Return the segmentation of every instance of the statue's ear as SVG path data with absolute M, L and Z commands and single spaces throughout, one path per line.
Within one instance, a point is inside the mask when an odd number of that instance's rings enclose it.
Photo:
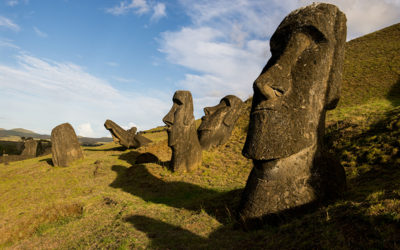
M 183 103 L 184 107 L 184 117 L 183 124 L 186 126 L 190 125 L 193 120 L 194 120 L 194 116 L 193 111 L 194 113 L 193 106 L 193 100 L 191 94 L 187 96 L 187 100 Z
M 241 110 L 243 103 L 239 98 L 235 96 L 230 95 L 223 98 L 222 102 L 223 101 L 224 101 L 229 109 L 229 110 L 224 119 L 223 122 L 227 127 L 231 126 L 235 123 L 239 116 L 241 112 Z

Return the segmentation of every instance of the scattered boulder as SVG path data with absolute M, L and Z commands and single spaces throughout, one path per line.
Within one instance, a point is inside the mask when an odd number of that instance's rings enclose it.
M 244 156 L 253 160 L 254 165 L 247 182 L 239 207 L 240 218 L 246 222 L 257 220 L 272 214 L 276 214 L 324 199 L 338 197 L 345 189 L 346 185 L 344 168 L 324 150 L 323 140 L 326 110 L 335 108 L 339 100 L 346 33 L 346 17 L 335 5 L 321 3 L 316 3 L 292 12 L 284 19 L 270 39 L 270 45 L 272 56 L 253 85 L 254 92 L 248 132 L 243 151 Z
M 106 129 L 110 132 L 113 138 L 114 142 L 115 142 L 127 148 L 138 148 L 148 144 L 152 142 L 151 140 L 141 135 L 136 133 L 138 128 L 134 127 L 128 130 L 125 130 L 117 124 L 111 120 L 106 120 L 105 124 L 104 125 Z
M 79 143 L 78 139 L 72 126 L 68 122 L 63 124 L 59 125 L 54 128 L 51 133 L 52 153 L 52 159 L 54 166 L 59 166 L 66 167 L 72 162 L 78 159 L 83 159 L 83 153 Z
M 204 108 L 205 116 L 202 117 L 202 121 L 198 129 L 198 133 L 200 144 L 203 150 L 208 150 L 212 146 L 217 146 L 226 143 L 231 135 L 233 129 L 239 117 L 243 103 L 241 99 L 233 95 L 228 95 L 221 99 L 218 105 L 212 107 L 208 107 Z
M 192 171 L 200 166 L 202 161 L 202 150 L 197 136 L 196 125 L 193 113 L 193 102 L 191 93 L 188 91 L 183 91 L 176 91 L 173 97 L 173 106 L 167 115 L 163 118 L 163 122 L 167 125 L 168 141 L 168 145 L 172 150 L 171 167 L 173 171 L 180 172 Z

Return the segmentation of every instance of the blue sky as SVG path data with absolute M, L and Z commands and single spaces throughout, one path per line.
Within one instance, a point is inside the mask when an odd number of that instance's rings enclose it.
M 201 118 L 203 107 L 216 105 L 222 97 L 228 94 L 235 94 L 244 100 L 252 95 L 252 83 L 269 58 L 269 39 L 279 23 L 289 12 L 313 2 L 304 0 L 186 0 L 167 1 L 145 0 L 0 0 L 0 128 L 8 129 L 22 127 L 36 132 L 49 134 L 52 128 L 63 122 L 70 122 L 79 135 L 95 137 L 110 136 L 103 126 L 105 119 L 111 119 L 126 128 L 136 126 L 141 130 L 163 125 L 161 120 L 171 107 L 173 93 L 179 89 L 189 90 L 193 93 L 196 118 Z M 348 17 L 348 40 L 393 24 L 400 22 L 400 0 L 332 0 Z

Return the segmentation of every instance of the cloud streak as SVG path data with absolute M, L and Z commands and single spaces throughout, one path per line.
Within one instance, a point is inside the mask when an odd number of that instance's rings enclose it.
M 80 66 L 65 62 L 56 62 L 35 57 L 25 53 L 21 53 L 16 58 L 17 66 L 0 65 L 0 91 L 1 95 L 0 102 L 1 107 L 13 106 L 12 110 L 3 109 L 2 113 L 8 119 L 2 123 L 5 128 L 18 126 L 28 128 L 40 133 L 49 133 L 53 127 L 64 122 L 70 122 L 77 130 L 79 135 L 86 136 L 110 136 L 103 126 L 105 119 L 112 119 L 123 126 L 132 123 L 139 124 L 141 128 L 146 129 L 160 125 L 163 115 L 168 111 L 170 99 L 163 94 L 149 90 L 153 95 L 151 96 L 147 93 L 138 92 L 134 93 L 122 92 L 115 88 L 108 82 L 84 71 Z
M 36 34 L 40 37 L 45 38 L 49 36 L 44 32 L 40 30 L 36 27 L 34 25 L 33 29 Z
M 192 22 L 176 31 L 167 31 L 161 34 L 160 45 L 160 51 L 165 54 L 167 60 L 171 63 L 180 65 L 192 71 L 179 82 L 179 86 L 192 92 L 196 106 L 197 117 L 201 113 L 200 109 L 205 106 L 214 105 L 225 95 L 234 94 L 244 99 L 252 95 L 252 83 L 258 75 L 270 56 L 269 47 L 269 39 L 283 18 L 292 11 L 298 8 L 312 3 L 312 1 L 272 0 L 267 1 L 263 0 L 179 0 Z M 335 4 L 346 13 L 348 20 L 348 38 L 353 38 L 376 30 L 400 21 L 400 3 L 390 0 L 328 0 L 328 2 Z
M 20 27 L 15 23 L 11 20 L 3 16 L 0 16 L 0 27 L 4 27 L 4 28 L 12 30 L 16 32 L 20 31 Z
M 137 14 L 142 14 L 147 13 L 150 9 L 146 1 L 147 0 L 131 0 L 130 2 L 126 1 L 120 2 L 119 5 L 106 9 L 106 12 L 117 16 L 126 14 L 132 11 L 133 12 Z

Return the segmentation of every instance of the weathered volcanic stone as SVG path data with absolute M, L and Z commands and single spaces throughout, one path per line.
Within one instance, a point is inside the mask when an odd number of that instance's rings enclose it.
M 113 138 L 114 142 L 118 143 L 123 146 L 127 148 L 138 148 L 152 142 L 151 140 L 139 134 L 136 134 L 137 128 L 133 126 L 130 130 L 125 130 L 122 128 L 117 124 L 111 120 L 106 120 L 105 124 L 104 125 L 106 129 L 110 132 Z
M 318 3 L 293 11 L 283 20 L 271 38 L 270 45 L 272 56 L 253 85 L 254 93 L 247 137 L 243 151 L 244 156 L 253 159 L 254 165 L 246 185 L 239 208 L 240 219 L 248 221 L 302 206 L 324 198 L 333 198 L 343 192 L 346 185 L 344 168 L 324 150 L 323 143 L 326 110 L 335 108 L 339 100 L 346 33 L 346 17 L 335 5 Z
M 193 111 L 193 102 L 191 93 L 188 91 L 176 91 L 173 97 L 173 106 L 167 115 L 163 118 L 163 122 L 167 125 L 168 141 L 168 145 L 172 150 L 171 168 L 177 172 L 182 172 L 191 171 L 201 165 L 202 157 L 202 150 L 197 135 L 196 126 Z
M 30 139 L 24 141 L 24 148 L 21 154 L 21 155 L 26 156 L 36 157 L 39 153 L 40 147 L 40 142 L 36 140 Z
M 74 130 L 72 126 L 68 123 L 63 124 L 59 125 L 54 128 L 51 133 L 52 153 L 52 159 L 54 166 L 61 166 L 66 167 L 72 162 L 78 159 L 83 159 L 83 153 Z
M 208 107 L 204 108 L 205 117 L 203 115 L 201 124 L 198 129 L 198 133 L 200 144 L 203 150 L 208 150 L 212 146 L 217 146 L 223 144 L 228 141 L 236 122 L 239 117 L 240 113 L 243 103 L 239 98 L 233 95 L 228 95 L 221 99 L 218 105 L 212 107 Z

